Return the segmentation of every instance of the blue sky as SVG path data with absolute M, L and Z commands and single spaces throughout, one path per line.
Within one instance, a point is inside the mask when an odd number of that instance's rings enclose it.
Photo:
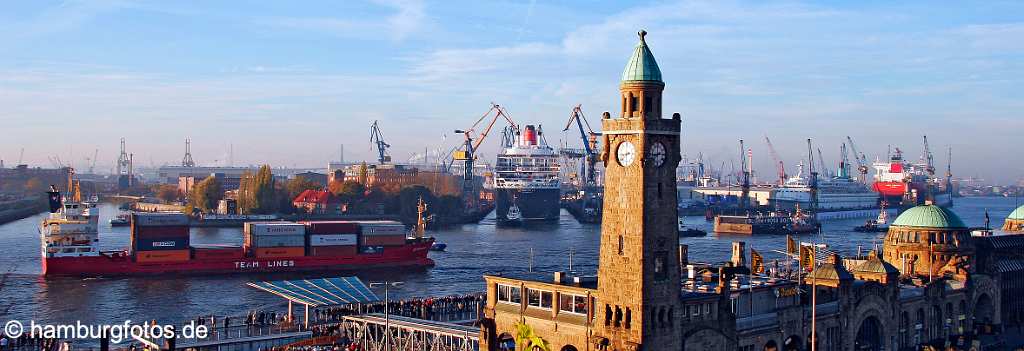
M 251 2 L 65 1 L 6 2 L 0 17 L 0 156 L 12 164 L 23 147 L 27 163 L 46 166 L 53 155 L 80 165 L 99 148 L 99 168 L 111 168 L 122 135 L 141 165 L 181 162 L 184 138 L 192 137 L 194 158 L 201 164 L 221 164 L 233 144 L 236 164 L 268 162 L 277 166 L 318 166 L 338 157 L 338 144 L 345 144 L 347 160 L 371 158 L 368 125 L 378 118 L 396 160 L 458 140 L 450 131 L 468 126 L 495 102 L 504 105 L 519 123 L 544 123 L 550 143 L 577 138 L 561 132 L 571 107 L 579 103 L 595 125 L 602 111 L 617 109 L 618 79 L 643 27 L 666 80 L 665 110 L 684 114 L 684 153 L 693 158 L 700 151 L 714 164 L 737 155 L 736 139 L 751 142 L 759 172 L 772 173 L 763 139 L 770 136 L 791 169 L 804 152 L 804 139 L 813 138 L 833 163 L 841 141 L 850 134 L 869 157 L 884 156 L 888 144 L 900 146 L 914 159 L 920 152 L 920 135 L 927 134 L 943 168 L 946 146 L 953 146 L 955 174 L 1007 182 L 1024 174 L 1024 157 L 1020 152 L 1024 105 L 1024 2 L 959 2 L 761 2 L 727 1 L 604 2 L 587 1 L 429 2 L 395 1 Z

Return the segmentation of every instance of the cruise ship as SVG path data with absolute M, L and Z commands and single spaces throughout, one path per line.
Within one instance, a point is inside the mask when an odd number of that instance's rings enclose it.
M 817 211 L 822 212 L 871 209 L 878 208 L 879 200 L 879 195 L 864 185 L 851 178 L 844 168 L 840 168 L 839 175 L 834 178 L 818 180 L 818 202 Z M 810 188 L 807 180 L 804 176 L 804 165 L 800 162 L 797 175 L 789 178 L 783 185 L 772 190 L 769 200 L 780 208 L 794 208 L 798 206 L 802 208 L 811 208 Z
M 494 187 L 496 202 L 496 220 L 499 225 L 515 225 L 527 222 L 549 222 L 558 220 L 560 208 L 560 172 L 559 156 L 554 148 L 548 145 L 539 126 L 527 125 L 521 133 L 515 133 L 503 141 L 503 149 L 498 153 L 494 176 Z

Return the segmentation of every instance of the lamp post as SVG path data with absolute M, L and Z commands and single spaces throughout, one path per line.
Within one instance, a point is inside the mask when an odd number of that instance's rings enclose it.
M 383 286 L 385 291 L 385 336 L 384 340 L 385 344 L 385 350 L 390 350 L 390 314 L 389 310 L 390 306 L 389 299 L 389 291 L 391 287 L 398 288 L 400 287 L 405 283 L 401 281 L 384 281 L 382 282 L 371 282 L 368 286 L 372 288 Z

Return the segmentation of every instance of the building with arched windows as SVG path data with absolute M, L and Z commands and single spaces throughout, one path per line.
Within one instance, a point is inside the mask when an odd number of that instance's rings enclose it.
M 1002 228 L 1003 231 L 1013 233 L 1024 233 L 1024 204 L 1014 210 L 1006 219 Z

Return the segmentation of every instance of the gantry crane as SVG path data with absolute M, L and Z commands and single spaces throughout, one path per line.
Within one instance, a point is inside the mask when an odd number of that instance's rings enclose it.
M 858 171 L 860 175 L 860 183 L 867 183 L 867 174 L 869 170 L 867 163 L 866 156 L 857 149 L 851 137 L 847 135 L 847 140 L 852 151 L 854 155 L 853 155 L 858 165 Z
M 376 146 L 378 153 L 378 160 L 379 164 L 385 164 L 391 161 L 391 156 L 387 153 L 387 149 L 391 146 L 383 140 L 384 138 L 380 130 L 379 125 L 376 119 L 371 126 L 370 137 L 370 143 Z
M 476 158 L 476 151 L 486 138 L 496 122 L 501 117 L 508 122 L 510 128 L 509 132 L 516 134 L 520 133 L 518 126 L 509 116 L 503 107 L 492 102 L 491 108 L 474 123 L 470 128 L 463 130 L 456 130 L 453 132 L 463 134 L 465 139 L 463 150 L 456 150 L 453 154 L 453 161 L 461 161 L 464 163 L 463 194 L 465 196 L 471 193 L 473 188 L 473 172 L 474 162 Z M 490 116 L 492 116 L 483 131 L 477 131 L 477 127 Z M 506 139 L 510 140 L 512 136 L 506 134 Z
M 769 151 L 774 163 L 776 164 L 778 180 L 778 185 L 784 185 L 787 177 L 784 166 L 784 162 L 780 158 L 773 145 L 766 134 L 765 138 Z
M 571 113 L 567 124 L 563 131 L 570 130 L 574 120 L 578 128 L 585 152 L 585 161 L 581 166 L 581 172 L 584 176 L 584 185 L 589 187 L 596 185 L 596 172 L 595 168 L 598 158 L 597 151 L 597 139 L 600 133 L 596 133 L 592 130 L 581 109 L 581 105 L 577 104 L 573 109 Z

